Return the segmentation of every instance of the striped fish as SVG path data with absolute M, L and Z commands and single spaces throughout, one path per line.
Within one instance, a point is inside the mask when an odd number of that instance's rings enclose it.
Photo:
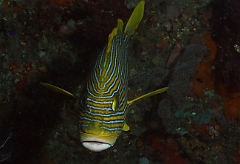
M 92 71 L 89 76 L 86 88 L 86 92 L 81 96 L 79 106 L 79 115 L 78 119 L 80 136 L 80 140 L 84 147 L 93 151 L 101 151 L 113 146 L 121 132 L 129 130 L 129 126 L 125 122 L 127 110 L 130 104 L 142 98 L 148 97 L 166 91 L 167 87 L 157 90 L 141 96 L 130 101 L 127 100 L 128 86 L 128 77 L 127 54 L 128 41 L 130 36 L 133 35 L 140 22 L 142 19 L 144 11 L 144 6 L 145 2 L 141 1 L 136 7 L 131 15 L 127 24 L 123 32 L 123 20 L 118 19 L 117 27 L 115 27 L 109 35 L 108 43 L 98 57 Z M 59 93 L 76 97 L 74 94 L 47 83 L 40 83 L 45 87 Z

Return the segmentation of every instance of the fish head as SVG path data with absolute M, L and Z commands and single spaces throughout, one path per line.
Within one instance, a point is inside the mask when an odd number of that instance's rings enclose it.
M 81 110 L 79 110 L 79 121 L 78 119 L 79 126 L 80 140 L 83 146 L 89 150 L 97 152 L 102 151 L 111 147 L 114 145 L 118 137 L 121 133 L 123 129 L 125 120 L 125 112 L 119 108 L 118 98 L 119 96 L 117 94 L 111 98 L 103 99 L 100 95 L 97 99 L 90 96 L 87 96 L 81 105 Z
M 120 134 L 101 134 L 91 133 L 83 132 L 81 129 L 80 132 L 80 140 L 83 146 L 88 149 L 95 152 L 99 152 L 107 149 L 113 146 L 115 143 L 119 135 Z

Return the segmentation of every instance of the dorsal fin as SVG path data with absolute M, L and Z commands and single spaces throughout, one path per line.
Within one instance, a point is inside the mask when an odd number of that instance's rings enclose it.
M 109 53 L 112 46 L 112 41 L 115 36 L 119 33 L 122 33 L 123 25 L 123 21 L 120 19 L 118 19 L 118 22 L 117 27 L 115 27 L 109 35 L 108 40 L 107 48 L 105 52 L 108 53 Z
M 127 23 L 125 28 L 124 33 L 130 33 L 128 34 L 133 35 L 140 22 L 142 19 L 144 13 L 144 9 L 145 1 L 142 1 L 138 3 L 138 4 L 131 15 Z M 118 34 L 121 34 L 123 29 L 123 21 L 120 19 L 118 19 L 118 23 L 117 27 L 114 28 L 110 34 L 109 34 L 107 47 L 105 53 L 109 53 L 112 46 L 112 42 L 113 38 Z

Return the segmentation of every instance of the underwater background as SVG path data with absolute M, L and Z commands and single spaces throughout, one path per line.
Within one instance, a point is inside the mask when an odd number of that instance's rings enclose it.
M 65 89 L 79 96 L 86 85 L 88 75 L 99 54 L 108 41 L 108 36 L 116 25 L 119 17 L 126 23 L 139 0 L 0 0 L 0 164 L 76 164 L 81 163 L 88 164 L 97 163 L 101 164 L 122 163 L 150 164 L 227 163 L 240 164 L 240 16 L 240 1 L 236 0 L 145 0 L 145 9 L 142 21 L 129 41 L 127 60 L 128 60 L 128 98 L 132 99 L 157 89 L 168 86 L 168 90 L 164 93 L 140 100 L 129 107 L 126 121 L 130 128 L 128 132 L 122 132 L 114 146 L 101 152 L 93 152 L 83 147 L 80 141 L 77 123 L 78 115 L 78 100 L 51 91 L 41 86 L 39 82 L 47 82 Z

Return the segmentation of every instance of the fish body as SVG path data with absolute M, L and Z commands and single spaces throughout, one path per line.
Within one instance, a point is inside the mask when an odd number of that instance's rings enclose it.
M 144 9 L 144 1 L 141 1 L 134 10 L 123 32 L 123 20 L 118 19 L 117 27 L 115 27 L 109 35 L 108 42 L 104 49 L 98 57 L 95 65 L 88 79 L 87 84 L 84 104 L 79 106 L 79 123 L 80 139 L 84 146 L 94 151 L 100 151 L 113 145 L 123 129 L 125 121 L 125 118 L 128 106 L 127 102 L 128 84 L 127 50 L 129 37 L 134 34 L 134 32 L 143 17 Z
M 104 145 L 108 147 L 112 146 L 115 142 L 118 136 L 121 132 L 123 128 L 126 113 L 128 105 L 127 104 L 128 81 L 127 75 L 128 73 L 126 57 L 127 53 L 126 48 L 129 35 L 123 35 L 122 28 L 123 24 L 121 20 L 118 20 L 118 25 L 111 34 L 108 45 L 104 49 L 98 57 L 97 61 L 89 77 L 87 82 L 86 93 L 83 101 L 79 106 L 79 125 L 80 137 L 82 142 L 85 147 L 91 146 L 95 142 L 88 142 L 90 138 L 100 143 L 109 143 Z M 95 147 L 90 149 L 95 149 L 98 147 L 94 146 Z
M 128 107 L 130 104 L 139 99 L 154 95 L 165 91 L 167 87 L 149 93 L 130 101 L 127 100 L 128 86 L 128 77 L 127 54 L 128 41 L 130 36 L 133 35 L 140 22 L 142 19 L 144 12 L 144 6 L 145 2 L 141 0 L 134 10 L 128 21 L 124 30 L 123 29 L 123 20 L 118 19 L 117 27 L 115 27 L 109 35 L 108 43 L 98 57 L 96 62 L 87 80 L 86 92 L 82 94 L 78 112 L 79 113 L 78 120 L 80 139 L 84 147 L 96 152 L 104 150 L 114 145 L 118 137 L 123 130 L 129 130 L 129 126 L 125 123 L 125 119 Z M 43 86 L 56 92 L 75 97 L 72 93 L 47 83 L 41 83 Z

